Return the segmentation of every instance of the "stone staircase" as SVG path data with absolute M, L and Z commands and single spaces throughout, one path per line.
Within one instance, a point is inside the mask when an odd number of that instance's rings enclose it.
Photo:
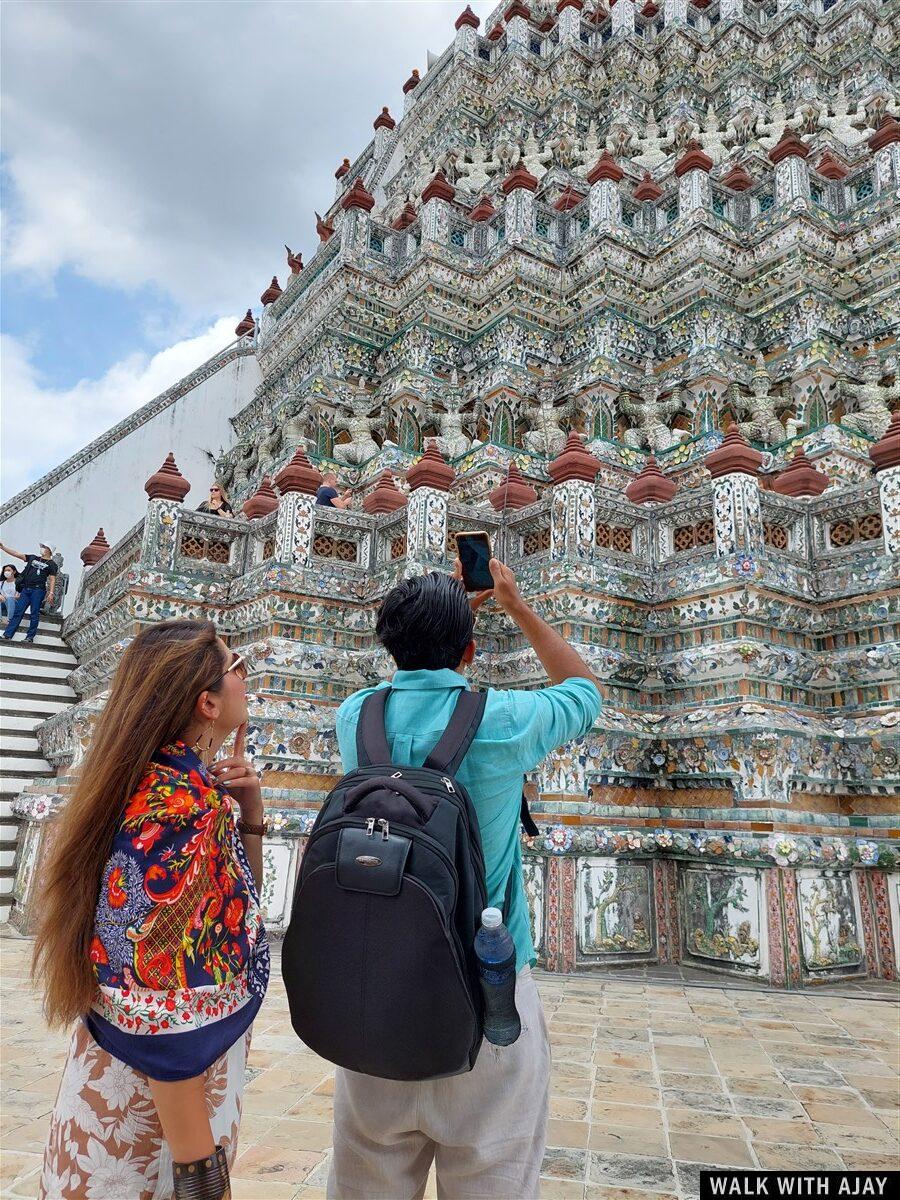
M 0 790 L 0 922 L 8 918 L 14 880 L 18 822 L 12 811 L 14 801 L 25 787 L 40 778 L 53 775 L 52 765 L 43 758 L 35 733 L 38 724 L 75 701 L 77 695 L 67 682 L 67 677 L 78 663 L 61 636 L 61 616 L 42 614 L 34 645 L 23 642 L 27 616 L 11 643 L 0 638 Z

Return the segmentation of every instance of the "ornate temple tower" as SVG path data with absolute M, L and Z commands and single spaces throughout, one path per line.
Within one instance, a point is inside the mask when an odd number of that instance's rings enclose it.
M 72 678 L 81 702 L 46 723 L 40 737 L 58 778 L 21 796 L 29 855 L 21 857 L 14 920 L 27 929 L 38 901 L 42 832 L 60 806 L 122 647 L 143 623 L 176 614 L 209 616 L 253 666 L 253 744 L 272 818 L 265 903 L 274 929 L 286 923 L 297 864 L 318 805 L 338 774 L 333 707 L 351 691 L 390 673 L 372 634 L 378 600 L 403 575 L 451 567 L 457 530 L 485 528 L 533 601 L 589 659 L 604 690 L 604 712 L 590 735 L 547 761 L 528 783 L 542 835 L 526 846 L 526 878 L 542 965 L 557 971 L 674 961 L 794 986 L 842 975 L 894 975 L 899 921 L 893 836 L 900 785 L 897 582 L 900 547 L 900 427 L 897 423 L 897 190 L 900 185 L 900 106 L 895 82 L 897 3 L 815 0 L 537 1 L 499 5 L 484 25 L 466 8 L 441 57 L 403 84 L 403 117 L 380 112 L 370 144 L 336 170 L 336 195 L 317 217 L 318 249 L 306 264 L 290 252 L 284 288 L 275 279 L 236 331 L 254 349 L 263 377 L 216 469 L 248 518 L 235 523 L 186 509 L 171 471 L 152 476 L 145 520 L 85 570 L 66 636 L 81 663 Z M 480 615 L 477 686 L 541 686 L 540 665 L 502 614 Z M 355 494 L 349 511 L 316 508 L 312 495 L 327 464 Z

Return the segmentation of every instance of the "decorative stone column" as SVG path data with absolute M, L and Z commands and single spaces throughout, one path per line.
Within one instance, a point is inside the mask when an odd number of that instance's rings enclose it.
M 875 132 L 867 141 L 875 159 L 875 175 L 876 189 L 879 193 L 900 187 L 900 122 L 890 115 L 886 115 Z
M 879 488 L 885 550 L 887 554 L 900 555 L 900 408 L 893 413 L 890 425 L 880 440 L 870 448 L 869 454 L 875 466 L 875 472 Z
M 505 217 L 506 241 L 511 244 L 517 244 L 532 237 L 534 228 L 534 195 L 538 186 L 538 180 L 524 166 L 519 165 L 502 181 L 501 190 L 506 198 L 505 207 Z
M 775 166 L 775 206 L 788 205 L 793 207 L 804 208 L 810 197 L 809 167 L 807 161 L 810 151 L 808 146 L 791 130 L 785 130 L 780 141 L 769 153 L 769 159 Z
M 611 12 L 613 36 L 620 34 L 634 33 L 635 28 L 635 12 L 633 0 L 618 0 Z
M 465 9 L 456 20 L 455 25 L 456 34 L 454 44 L 454 55 L 463 55 L 474 56 L 477 52 L 477 33 L 480 23 L 480 19 L 473 11 L 468 4 Z
M 712 159 L 701 149 L 697 143 L 693 141 L 685 154 L 676 164 L 674 170 L 679 182 L 679 216 L 682 220 L 697 211 L 712 212 L 712 196 L 710 180 L 710 172 L 713 166 Z
M 456 473 L 442 456 L 432 441 L 420 459 L 406 474 L 410 490 L 407 508 L 407 533 L 406 576 L 422 575 L 427 568 L 444 565 L 447 555 L 447 516 L 448 494 Z
M 551 512 L 551 558 L 556 559 L 585 558 L 592 554 L 596 544 L 594 480 L 601 467 L 600 461 L 584 447 L 583 437 L 573 431 L 569 433 L 563 451 L 547 466 L 553 485 Z
M 588 173 L 587 178 L 591 186 L 589 196 L 589 213 L 590 227 L 608 230 L 622 225 L 622 212 L 621 197 L 619 185 L 625 174 L 608 151 L 604 151 L 598 160 Z
M 449 241 L 450 206 L 455 196 L 455 189 L 447 180 L 444 172 L 440 169 L 422 192 L 422 205 L 420 216 L 423 243 L 430 243 L 438 245 L 447 245 Z
M 375 203 L 374 197 L 368 192 L 361 178 L 357 178 L 352 187 L 345 193 L 340 202 L 344 215 L 341 225 L 341 257 L 348 262 L 360 262 L 365 256 L 368 248 L 370 227 L 370 213 Z
M 312 554 L 315 496 L 322 479 L 321 473 L 313 467 L 303 450 L 299 448 L 290 460 L 274 478 L 281 495 L 278 505 L 275 542 L 275 557 L 277 561 L 294 568 L 302 568 L 310 565 Z
M 388 109 L 386 105 L 374 122 L 375 135 L 373 152 L 376 159 L 381 158 L 386 149 L 392 133 L 396 126 L 396 122 L 390 114 Z
M 687 10 L 688 0 L 664 0 L 663 11 L 664 23 L 666 26 L 678 23 L 686 24 L 687 20 Z
M 717 557 L 752 556 L 762 551 L 763 541 L 758 476 L 763 456 L 745 441 L 736 425 L 732 425 L 720 446 L 706 457 L 705 464 L 713 477 L 715 542 Z
M 178 511 L 191 486 L 178 469 L 171 451 L 159 470 L 146 481 L 145 488 L 149 498 L 148 508 L 144 523 L 140 560 L 142 567 L 169 573 L 174 569 L 176 550 L 176 532 Z
M 520 0 L 513 0 L 506 10 L 504 16 L 506 25 L 507 43 L 508 48 L 516 47 L 527 50 L 529 42 L 529 30 L 528 23 L 531 17 L 530 9 Z
M 559 0 L 556 6 L 556 11 L 558 15 L 558 21 L 557 25 L 560 43 L 579 41 L 580 35 L 581 13 L 583 9 L 583 0 Z

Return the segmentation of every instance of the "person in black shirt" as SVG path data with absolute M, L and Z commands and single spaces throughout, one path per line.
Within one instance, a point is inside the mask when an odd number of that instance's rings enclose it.
M 316 503 L 323 506 L 344 509 L 348 508 L 351 503 L 351 494 L 350 489 L 346 489 L 343 493 L 339 494 L 336 487 L 338 480 L 335 472 L 331 471 L 325 474 L 316 494 Z
M 217 484 L 212 484 L 209 489 L 209 499 L 198 506 L 198 512 L 228 517 L 234 517 L 233 509 L 223 489 Z
M 29 628 L 25 638 L 26 642 L 33 642 L 38 629 L 41 608 L 45 601 L 52 603 L 58 566 L 52 559 L 53 550 L 49 545 L 40 543 L 40 555 L 19 553 L 0 542 L 0 550 L 26 563 L 18 578 L 18 597 L 13 614 L 2 636 L 6 640 L 12 640 L 26 611 L 30 608 Z

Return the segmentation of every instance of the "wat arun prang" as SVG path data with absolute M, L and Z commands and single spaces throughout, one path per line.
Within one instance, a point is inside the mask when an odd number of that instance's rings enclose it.
M 445 53 L 403 84 L 403 117 L 380 112 L 368 147 L 338 168 L 334 198 L 322 197 L 312 260 L 290 251 L 284 289 L 275 278 L 236 332 L 255 348 L 264 378 L 216 471 L 249 521 L 232 522 L 190 511 L 177 461 L 147 464 L 147 517 L 113 548 L 94 542 L 66 634 L 81 663 L 74 680 L 82 702 L 47 722 L 40 736 L 60 778 L 23 796 L 16 923 L 27 929 L 40 902 L 40 854 L 122 647 L 142 623 L 176 615 L 208 615 L 252 664 L 254 747 L 274 828 L 266 849 L 269 925 L 283 928 L 306 831 L 340 769 L 333 731 L 333 706 L 353 689 L 390 673 L 372 633 L 378 599 L 402 575 L 451 567 L 455 531 L 484 528 L 542 612 L 587 656 L 603 686 L 605 709 L 592 734 L 547 762 L 528 784 L 541 835 L 526 844 L 525 870 L 542 966 L 563 971 L 677 962 L 794 987 L 850 975 L 894 976 L 899 922 L 895 850 L 900 743 L 897 571 L 900 552 L 900 419 L 896 351 L 900 109 L 895 74 L 899 3 L 699 0 L 511 2 L 480 24 L 467 8 Z M 480 615 L 477 685 L 540 686 L 540 667 L 502 614 Z M 334 463 L 355 499 L 349 512 L 314 507 L 319 472 Z

